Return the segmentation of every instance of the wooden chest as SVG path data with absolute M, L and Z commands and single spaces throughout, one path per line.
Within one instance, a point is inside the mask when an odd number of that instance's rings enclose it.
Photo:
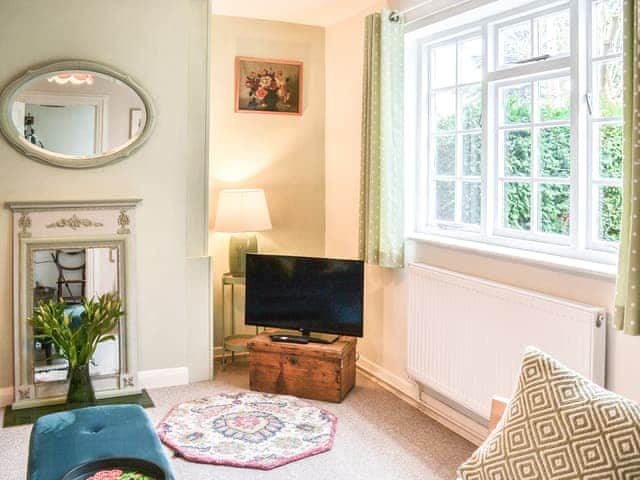
M 340 337 L 336 342 L 327 345 L 314 343 L 302 344 L 279 342 L 272 342 L 268 333 L 262 333 L 247 343 L 250 354 L 250 390 L 290 395 L 322 401 L 341 402 L 355 384 L 355 371 L 356 337 Z

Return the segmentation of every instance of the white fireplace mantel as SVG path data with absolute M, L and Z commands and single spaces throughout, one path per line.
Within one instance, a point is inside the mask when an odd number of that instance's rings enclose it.
M 4 204 L 12 211 L 13 236 L 14 368 L 14 408 L 20 408 L 64 402 L 66 394 L 66 381 L 39 383 L 34 380 L 35 363 L 33 349 L 33 332 L 27 321 L 34 311 L 33 253 L 39 249 L 78 249 L 96 247 L 106 247 L 118 249 L 119 292 L 125 303 L 126 316 L 121 320 L 118 332 L 120 367 L 119 374 L 93 380 L 97 398 L 132 394 L 140 392 L 137 370 L 136 303 L 136 222 L 135 215 L 140 199 L 115 199 L 111 200 L 68 201 L 17 201 Z

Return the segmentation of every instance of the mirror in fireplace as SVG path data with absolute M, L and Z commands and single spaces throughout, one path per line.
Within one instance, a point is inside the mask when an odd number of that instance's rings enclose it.
M 70 320 L 72 330 L 74 325 L 79 325 L 84 311 L 83 299 L 97 297 L 107 293 L 115 293 L 120 295 L 119 264 L 119 248 L 111 246 L 80 248 L 45 248 L 32 250 L 31 261 L 32 270 L 33 310 L 37 310 L 40 301 L 63 300 L 66 304 L 64 311 Z M 51 339 L 36 337 L 41 333 L 32 328 L 33 342 L 32 352 L 34 369 L 34 383 L 66 381 L 68 369 L 66 360 L 62 358 Z M 116 376 L 120 374 L 119 327 L 111 333 L 115 339 L 100 343 L 90 365 L 91 376 L 95 377 Z

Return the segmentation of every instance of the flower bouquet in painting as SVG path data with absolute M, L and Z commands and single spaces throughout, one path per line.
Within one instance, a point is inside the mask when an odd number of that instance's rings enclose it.
M 301 62 L 270 61 L 238 57 L 237 61 L 236 112 L 262 112 L 292 114 L 301 114 L 301 88 L 302 66 Z
M 285 106 L 289 105 L 290 95 L 287 84 L 289 79 L 284 79 L 281 71 L 277 73 L 263 68 L 260 72 L 252 72 L 246 77 L 245 86 L 249 91 L 250 101 L 248 105 L 256 109 L 263 109 L 271 111 L 275 111 L 279 101 Z

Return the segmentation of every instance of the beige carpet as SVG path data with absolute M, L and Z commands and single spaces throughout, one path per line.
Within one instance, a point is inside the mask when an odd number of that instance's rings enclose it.
M 341 405 L 315 402 L 338 415 L 337 433 L 333 449 L 326 453 L 311 457 L 268 471 L 263 471 L 197 464 L 174 458 L 170 450 L 166 449 L 178 480 L 241 480 L 245 479 L 328 480 L 374 480 L 395 479 L 402 480 L 417 479 L 426 480 L 453 479 L 456 467 L 470 455 L 474 448 L 471 444 L 372 382 L 359 375 L 355 388 Z M 215 382 L 205 382 L 184 386 L 159 389 L 149 391 L 157 407 L 146 410 L 156 424 L 172 405 L 190 399 L 206 396 L 214 392 L 248 390 L 248 376 L 246 362 L 239 360 L 217 375 Z M 26 466 L 30 425 L 0 429 L 0 477 L 4 480 L 25 480 Z

